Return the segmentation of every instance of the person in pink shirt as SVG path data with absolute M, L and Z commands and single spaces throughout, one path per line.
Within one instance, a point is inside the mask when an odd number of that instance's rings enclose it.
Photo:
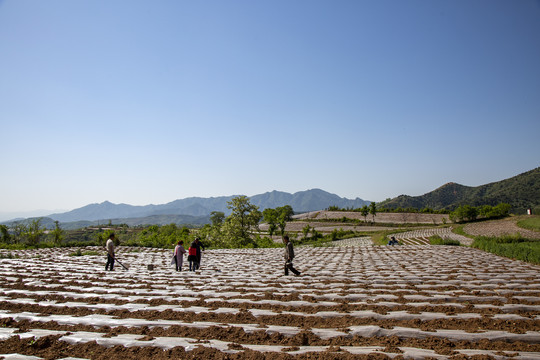
M 180 240 L 177 244 L 174 250 L 174 258 L 176 266 L 176 271 L 182 271 L 183 260 L 183 256 L 186 252 L 186 251 L 183 246 L 183 241 Z

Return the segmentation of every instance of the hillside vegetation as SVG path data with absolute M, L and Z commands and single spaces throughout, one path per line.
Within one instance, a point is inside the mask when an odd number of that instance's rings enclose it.
M 525 214 L 527 209 L 532 209 L 536 213 L 540 213 L 540 167 L 505 180 L 476 187 L 470 187 L 451 182 L 446 184 L 435 190 L 426 194 L 414 197 L 406 195 L 402 195 L 392 199 L 382 202 L 377 206 L 388 208 L 414 208 L 418 209 L 429 208 L 436 210 L 454 210 L 458 207 L 464 205 L 477 206 L 488 205 L 495 206 L 500 203 L 506 203 L 511 205 L 513 214 Z

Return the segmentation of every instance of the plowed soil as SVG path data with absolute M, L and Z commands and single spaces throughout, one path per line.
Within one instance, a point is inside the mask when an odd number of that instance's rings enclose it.
M 521 228 L 517 224 L 517 220 L 520 218 L 505 218 L 507 219 L 470 223 L 464 226 L 464 231 L 470 235 L 479 236 L 486 236 L 501 237 L 507 235 L 516 235 L 518 234 L 525 238 L 531 239 L 540 240 L 540 232 Z
M 283 275 L 282 249 L 213 250 L 203 252 L 202 270 L 175 272 L 169 264 L 171 252 L 163 250 L 119 247 L 118 257 L 130 270 L 117 266 L 114 271 L 104 271 L 105 255 L 97 256 L 69 256 L 73 249 L 54 249 L 10 252 L 13 258 L 0 259 L 0 354 L 19 354 L 48 359 L 76 358 L 91 359 L 181 359 L 206 358 L 229 359 L 363 359 L 415 358 L 450 359 L 540 359 L 540 267 L 500 257 L 467 247 L 437 246 L 381 246 L 363 245 L 326 248 L 296 247 L 295 267 L 303 273 L 299 277 Z M 154 270 L 148 270 L 148 264 L 154 264 Z

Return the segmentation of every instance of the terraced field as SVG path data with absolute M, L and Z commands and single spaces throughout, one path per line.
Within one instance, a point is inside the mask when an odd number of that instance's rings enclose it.
M 453 233 L 451 227 L 447 227 L 443 228 L 433 228 L 413 230 L 411 231 L 393 234 L 394 237 L 403 244 L 412 245 L 430 245 L 429 237 L 437 235 L 444 239 L 453 240 L 459 241 L 462 245 L 471 245 L 473 240 L 465 236 Z
M 540 267 L 500 257 L 471 248 L 450 246 L 371 246 L 366 238 L 358 238 L 323 248 L 297 248 L 296 266 L 303 274 L 299 277 L 283 277 L 282 249 L 210 250 L 203 253 L 202 271 L 194 272 L 176 272 L 168 265 L 170 253 L 162 250 L 121 248 L 118 255 L 122 262 L 129 265 L 129 271 L 117 266 L 113 272 L 104 272 L 104 256 L 68 256 L 69 250 L 63 249 L 11 252 L 12 258 L 1 258 L 0 279 L 0 357 L 10 358 L 83 359 L 188 358 L 249 359 L 328 358 L 332 359 L 385 358 L 440 359 L 540 359 Z M 148 270 L 148 264 L 154 264 L 154 270 Z
M 518 227 L 517 222 L 518 218 L 507 218 L 505 219 L 471 223 L 464 226 L 464 231 L 472 235 L 477 235 L 499 237 L 518 234 L 523 237 L 529 239 L 540 240 L 540 232 L 526 229 Z
M 411 224 L 429 224 L 438 225 L 449 222 L 449 215 L 445 214 L 410 213 L 377 213 L 374 219 L 371 214 L 366 217 L 362 216 L 360 212 L 346 211 L 324 211 L 316 211 L 300 214 L 293 216 L 294 220 L 315 220 L 320 221 L 340 219 L 344 217 L 349 219 L 353 219 L 370 222 L 375 221 L 376 223 Z

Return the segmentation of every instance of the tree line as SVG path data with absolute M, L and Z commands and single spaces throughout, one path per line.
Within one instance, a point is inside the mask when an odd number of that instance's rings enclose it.
M 331 206 L 326 210 L 331 211 L 340 211 L 361 212 L 364 217 L 368 216 L 363 213 L 369 214 L 373 212 L 372 208 L 374 208 L 376 212 L 383 213 L 416 213 L 439 214 L 448 214 L 451 212 L 445 209 L 437 210 L 427 207 L 420 209 L 412 207 L 404 208 L 400 207 L 396 208 L 377 207 L 375 202 L 371 202 L 369 206 L 365 205 L 360 208 L 341 208 L 337 206 Z
M 367 216 L 371 214 L 372 215 L 372 219 L 374 222 L 377 212 L 382 212 L 380 211 L 382 210 L 377 208 L 377 204 L 375 202 L 371 202 L 369 206 L 367 205 L 362 206 L 364 207 L 358 208 L 340 208 L 337 206 L 331 206 L 326 209 L 328 211 L 343 211 L 360 212 L 363 217 L 364 217 L 364 221 L 367 222 Z
M 449 217 L 451 221 L 456 222 L 474 221 L 479 218 L 486 219 L 492 219 L 501 218 L 505 217 L 509 215 L 511 209 L 511 205 L 506 203 L 500 203 L 495 206 L 488 205 L 484 205 L 476 207 L 468 205 L 464 205 L 460 206 L 454 211 L 450 213 Z
M 27 244 L 30 246 L 35 246 L 45 241 L 55 245 L 61 245 L 65 237 L 65 231 L 60 226 L 58 221 L 55 221 L 55 228 L 52 230 L 47 230 L 41 225 L 42 218 L 37 218 L 27 222 L 17 222 L 11 229 L 4 225 L 0 225 L 0 243 L 7 244 Z
M 469 221 L 474 221 L 478 219 L 493 219 L 507 217 L 510 213 L 511 205 L 506 203 L 499 203 L 497 206 L 485 205 L 480 206 L 462 205 L 458 207 L 453 211 L 443 210 L 434 210 L 430 208 L 425 208 L 421 209 L 411 208 L 404 209 L 400 208 L 377 208 L 376 203 L 372 202 L 369 207 L 365 204 L 362 208 L 348 209 L 340 208 L 336 206 L 332 206 L 327 209 L 329 211 L 345 211 L 360 212 L 366 221 L 368 214 L 372 214 L 374 221 L 376 212 L 385 213 L 418 213 L 441 214 L 449 214 L 449 219 L 454 223 Z
M 40 218 L 16 223 L 9 228 L 5 225 L 0 225 L 0 244 L 10 247 L 66 246 L 103 245 L 111 232 L 115 232 L 117 240 L 124 245 L 131 246 L 169 247 L 181 240 L 188 245 L 197 236 L 201 238 L 205 246 L 219 248 L 248 248 L 277 246 L 271 238 L 260 236 L 259 224 L 263 219 L 270 224 L 270 236 L 276 233 L 284 234 L 286 223 L 291 220 L 294 213 L 292 207 L 288 205 L 274 209 L 265 209 L 262 213 L 258 207 L 250 203 L 250 199 L 246 196 L 237 196 L 227 203 L 227 207 L 231 210 L 231 214 L 226 217 L 224 213 L 216 211 L 212 212 L 210 217 L 211 223 L 197 229 L 190 229 L 184 226 L 180 227 L 174 224 L 160 226 L 152 225 L 141 228 L 130 228 L 126 225 L 112 225 L 96 228 L 88 228 L 84 230 L 67 232 L 61 228 L 57 220 L 53 230 L 47 230 L 42 226 Z
M 174 224 L 160 226 L 154 225 L 138 228 L 130 228 L 126 225 L 112 225 L 102 228 L 91 228 L 74 232 L 61 229 L 59 222 L 55 221 L 55 228 L 47 231 L 41 224 L 41 218 L 16 223 L 9 228 L 5 225 L 0 225 L 0 244 L 4 247 L 70 246 L 103 245 L 111 232 L 115 232 L 119 241 L 128 246 L 169 247 L 181 240 L 187 245 L 198 235 L 207 247 L 220 248 L 251 248 L 280 246 L 272 240 L 272 236 L 285 234 L 286 224 L 291 221 L 295 211 L 290 205 L 274 208 L 268 208 L 261 212 L 258 207 L 251 203 L 248 197 L 243 195 L 234 198 L 226 204 L 231 213 L 228 217 L 221 211 L 213 211 L 210 216 L 211 223 L 197 229 L 190 229 L 185 226 L 181 227 Z M 485 219 L 507 217 L 511 208 L 509 204 L 502 203 L 496 206 L 487 205 L 476 207 L 464 205 L 450 213 L 450 220 L 454 222 L 474 221 L 480 218 Z M 351 234 L 340 233 L 335 231 L 325 237 L 307 224 L 302 230 L 303 237 L 300 241 L 334 240 Z M 363 215 L 365 222 L 370 214 L 374 220 L 379 209 L 373 201 L 369 206 L 365 205 L 357 210 Z M 267 236 L 258 228 L 262 220 L 268 225 Z M 336 207 L 329 207 L 330 211 L 345 211 Z

